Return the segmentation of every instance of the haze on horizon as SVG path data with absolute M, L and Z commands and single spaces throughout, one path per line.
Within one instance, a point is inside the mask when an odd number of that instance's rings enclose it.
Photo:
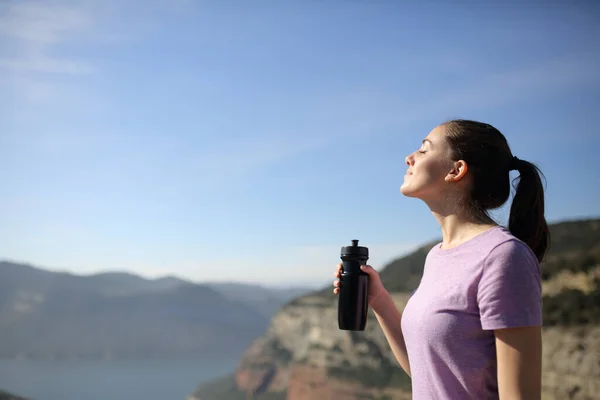
M 547 217 L 550 222 L 599 216 L 600 138 L 592 118 L 600 112 L 600 28 L 597 24 L 600 6 L 586 2 L 504 4 L 408 2 L 231 2 L 179 0 L 123 1 L 55 0 L 51 1 L 9 0 L 0 5 L 0 258 L 84 274 L 102 271 L 127 271 L 147 277 L 173 275 L 196 281 L 236 281 L 283 285 L 299 283 L 314 285 L 331 282 L 341 247 L 355 238 L 371 249 L 371 264 L 378 269 L 386 262 L 440 236 L 438 225 L 423 203 L 400 195 L 405 156 L 416 149 L 430 130 L 444 120 L 456 117 L 484 120 L 499 128 L 507 137 L 515 155 L 539 165 L 547 179 Z M 495 214 L 502 223 L 508 218 L 506 206 Z

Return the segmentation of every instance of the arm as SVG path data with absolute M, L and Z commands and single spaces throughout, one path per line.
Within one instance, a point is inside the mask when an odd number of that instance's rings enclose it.
M 386 291 L 378 296 L 376 300 L 370 305 L 373 310 L 392 351 L 403 370 L 411 377 L 410 367 L 404 338 L 401 327 L 401 316 L 389 292 Z
M 477 296 L 482 328 L 494 332 L 498 371 L 497 373 L 500 400 L 541 399 L 541 332 L 543 323 L 541 277 L 538 260 L 525 243 L 514 240 L 510 240 L 499 245 L 489 253 L 486 259 L 478 287 Z
M 518 400 L 523 399 L 532 400 L 541 399 L 541 359 L 542 347 L 541 326 L 501 329 L 495 330 L 498 370 L 498 377 L 499 399 Z

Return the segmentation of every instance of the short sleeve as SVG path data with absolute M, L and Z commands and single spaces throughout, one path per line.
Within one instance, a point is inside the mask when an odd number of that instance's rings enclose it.
M 495 247 L 488 255 L 485 260 L 480 281 L 478 285 L 477 298 L 480 314 L 482 329 L 490 330 L 526 326 L 538 326 L 542 324 L 542 305 L 540 269 L 538 260 L 526 244 L 517 240 L 509 240 Z

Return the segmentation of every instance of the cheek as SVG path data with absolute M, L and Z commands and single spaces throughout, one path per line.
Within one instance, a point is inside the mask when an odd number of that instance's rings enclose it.
M 425 179 L 429 181 L 436 181 L 440 180 L 443 181 L 449 169 L 449 167 L 443 161 L 432 159 L 427 160 L 423 160 L 423 164 L 419 165 L 415 172 L 421 176 Z

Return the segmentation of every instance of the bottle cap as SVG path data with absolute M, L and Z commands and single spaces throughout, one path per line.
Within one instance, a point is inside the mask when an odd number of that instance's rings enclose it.
M 343 246 L 341 249 L 341 256 L 344 257 L 351 256 L 349 257 L 354 257 L 369 258 L 369 252 L 367 247 L 359 246 L 358 245 L 359 240 L 354 239 L 356 240 L 352 240 L 352 246 Z

